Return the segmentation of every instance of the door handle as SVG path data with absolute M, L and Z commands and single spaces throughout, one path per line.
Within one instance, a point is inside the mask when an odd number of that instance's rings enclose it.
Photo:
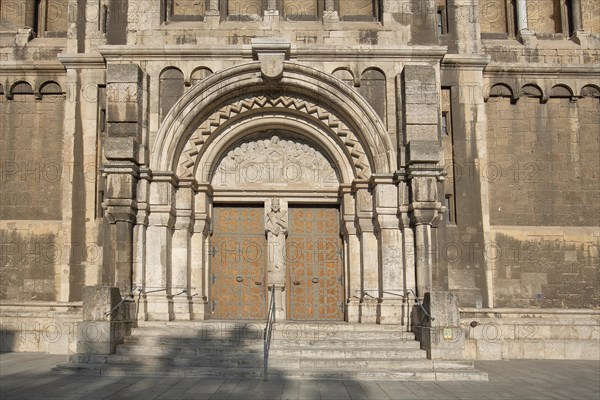
M 297 286 L 301 284 L 301 282 L 299 281 L 294 281 L 293 284 Z
M 312 282 L 316 284 L 317 283 L 319 282 L 319 278 L 315 277 L 312 279 Z
M 237 282 L 240 283 L 244 281 L 242 280 L 244 280 L 242 276 L 237 276 L 236 279 Z
M 255 285 L 260 286 L 262 285 L 262 282 L 256 281 L 255 280 Z

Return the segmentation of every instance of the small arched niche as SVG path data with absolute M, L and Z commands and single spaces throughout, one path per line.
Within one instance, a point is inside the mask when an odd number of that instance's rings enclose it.
M 178 68 L 171 67 L 162 71 L 159 79 L 160 117 L 160 121 L 162 122 L 167 114 L 170 110 L 184 93 L 184 75 Z
M 386 100 L 386 78 L 383 72 L 375 68 L 371 68 L 364 71 L 361 76 L 359 92 L 369 103 L 371 105 L 383 122 L 385 122 Z

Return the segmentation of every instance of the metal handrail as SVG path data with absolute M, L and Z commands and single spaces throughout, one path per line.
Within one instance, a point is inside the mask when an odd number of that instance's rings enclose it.
M 429 314 L 420 301 L 416 294 L 412 289 L 409 289 L 405 292 L 407 292 L 407 296 L 408 298 L 408 293 L 412 293 L 415 299 L 415 303 L 420 307 L 423 312 L 432 322 L 435 321 L 435 318 Z
M 273 325 L 275 321 L 275 285 L 271 286 L 268 291 L 272 291 L 269 307 L 268 316 L 266 326 L 264 330 L 263 345 L 264 354 L 263 373 L 263 380 L 267 382 L 268 360 L 269 352 L 272 333 Z
M 114 306 L 111 310 L 105 313 L 105 317 L 111 316 L 113 312 L 117 310 L 118 307 L 122 304 L 129 298 L 134 298 L 134 294 L 135 290 L 139 290 L 137 286 L 130 290 L 129 294 L 125 297 L 123 297 L 119 303 Z

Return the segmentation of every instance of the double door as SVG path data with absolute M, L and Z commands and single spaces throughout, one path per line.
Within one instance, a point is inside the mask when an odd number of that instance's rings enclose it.
M 267 269 L 269 254 L 264 226 L 265 215 L 263 206 L 214 206 L 213 213 L 213 231 L 210 249 L 210 274 L 212 319 L 266 319 L 268 299 L 268 276 Z M 320 206 L 290 206 L 288 210 L 289 227 L 286 242 L 285 266 L 287 279 L 285 291 L 287 318 L 291 320 L 343 320 L 343 297 L 342 244 L 339 233 L 339 215 L 336 207 Z

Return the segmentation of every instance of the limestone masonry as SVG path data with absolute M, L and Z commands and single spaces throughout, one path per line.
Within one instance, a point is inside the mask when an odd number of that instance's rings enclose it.
M 0 0 L 0 350 L 77 354 L 80 364 L 113 353 L 137 328 L 151 336 L 173 323 L 181 333 L 198 321 L 244 321 L 264 327 L 271 295 L 275 299 L 277 323 L 331 323 L 359 342 L 375 331 L 383 346 L 393 346 L 394 329 L 419 342 L 423 359 L 446 360 L 543 358 L 552 359 L 600 359 L 600 1 L 589 0 Z

